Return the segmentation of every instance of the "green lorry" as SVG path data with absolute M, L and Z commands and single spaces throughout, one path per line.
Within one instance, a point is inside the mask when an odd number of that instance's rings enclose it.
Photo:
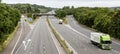
M 111 47 L 112 43 L 109 35 L 107 34 L 100 33 L 92 32 L 91 34 L 91 38 L 90 39 L 92 44 L 94 44 L 98 46 L 102 49 L 109 49 L 109 51 L 112 47 L 112 45 Z

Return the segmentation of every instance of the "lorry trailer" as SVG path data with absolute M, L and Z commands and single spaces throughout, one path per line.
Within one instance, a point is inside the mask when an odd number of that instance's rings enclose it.
M 102 49 L 109 49 L 110 51 L 112 43 L 110 37 L 110 35 L 101 33 L 93 32 L 91 32 L 91 36 L 90 37 L 91 43 L 98 46 Z

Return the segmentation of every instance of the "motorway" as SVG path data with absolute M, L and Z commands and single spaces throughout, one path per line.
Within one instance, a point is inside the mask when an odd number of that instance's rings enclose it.
M 27 22 L 24 21 L 24 17 L 21 18 L 21 22 L 19 23 L 18 29 L 12 40 L 8 44 L 1 53 L 1 54 L 10 54 L 14 50 L 15 52 L 17 48 L 20 46 L 21 43 L 22 43 L 22 41 L 26 37 L 27 33 L 29 33 L 30 29 L 29 25 L 27 24 Z M 19 39 L 20 41 L 17 43 L 17 41 Z M 22 35 L 20 36 L 20 34 Z M 16 45 L 16 43 L 18 44 Z M 23 32 L 21 33 L 21 32 Z M 16 46 L 15 45 L 16 45 Z
M 8 47 L 6 47 L 5 52 L 4 50 L 2 54 L 11 54 L 9 53 L 14 54 L 63 54 L 65 53 L 61 53 L 61 52 L 56 45 L 59 45 L 54 43 L 56 43 L 54 39 L 53 38 L 54 35 L 51 35 L 52 33 L 48 25 L 46 20 L 47 16 L 42 16 L 38 19 L 37 19 L 36 23 L 32 25 L 32 27 L 27 24 L 28 23 L 23 20 L 25 19 L 22 19 L 22 23 L 20 24 L 23 26 L 19 26 L 23 28 L 22 33 L 20 37 L 20 38 L 16 35 L 13 40 L 8 45 Z M 48 16 L 48 19 L 49 17 L 51 23 L 56 30 L 69 44 L 77 53 L 78 54 L 120 54 L 120 44 L 114 41 L 111 42 L 113 42 L 112 45 L 112 50 L 103 50 L 99 48 L 92 44 L 91 45 L 90 38 L 90 33 L 93 32 L 93 31 L 83 27 L 77 23 L 78 22 L 74 20 L 72 16 L 68 16 L 66 17 L 68 21 L 68 22 L 67 26 L 66 24 L 61 24 L 57 23 L 60 21 L 54 16 Z M 19 40 L 16 46 L 16 47 L 14 46 L 17 41 L 15 40 L 14 39 L 19 39 Z M 18 31 L 17 33 L 19 36 L 20 31 Z M 13 53 L 10 52 L 13 51 Z M 31 27 L 32 29 L 29 28 Z M 13 49 L 14 47 L 14 50 L 11 49 Z M 60 45 L 59 47 L 61 47 Z
M 51 36 L 50 32 L 48 27 L 49 27 L 46 21 L 46 16 L 43 16 L 39 19 L 38 20 L 34 27 L 29 33 L 26 37 L 23 42 L 20 46 L 14 53 L 15 54 L 59 54 L 57 48 L 56 48 Z
M 68 22 L 71 27 L 80 32 L 89 38 L 90 38 L 90 33 L 93 32 L 93 31 L 83 27 L 78 24 L 76 20 L 75 22 L 75 18 L 74 20 L 73 16 L 67 16 Z M 120 53 L 120 43 L 118 43 L 114 41 L 112 41 L 112 50 L 114 50 Z
M 117 49 L 120 49 L 120 48 L 116 48 L 114 49 L 114 47 L 118 47 L 116 46 L 120 47 L 117 45 L 118 46 L 113 45 L 113 50 L 112 48 L 112 50 L 102 50 L 92 44 L 91 44 L 90 40 L 88 36 L 89 36 L 91 31 L 87 29 L 83 28 L 80 28 L 78 29 L 77 25 L 78 27 L 78 24 L 73 24 L 74 22 L 76 20 L 72 20 L 73 22 L 69 21 L 72 23 L 69 25 L 61 24 L 63 25 L 58 24 L 59 20 L 55 17 L 53 16 L 49 16 L 50 20 L 52 24 L 55 28 L 60 34 L 73 48 L 77 53 L 78 54 L 119 54 L 120 51 L 116 50 Z M 77 29 L 71 27 L 75 25 L 75 27 L 77 27 Z M 81 31 L 76 31 L 79 30 L 80 30 Z

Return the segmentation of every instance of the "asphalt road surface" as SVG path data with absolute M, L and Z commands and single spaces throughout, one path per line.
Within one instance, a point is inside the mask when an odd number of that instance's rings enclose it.
M 85 28 L 79 25 L 75 19 L 70 15 L 71 16 L 67 16 L 68 22 L 71 27 L 78 31 L 82 33 L 88 37 L 90 38 L 90 33 L 93 32 L 93 31 Z M 113 50 L 120 53 L 120 43 L 118 43 L 114 41 L 112 41 L 112 50 Z
M 102 50 L 92 44 L 91 43 L 89 39 L 90 38 L 85 36 L 88 36 L 83 33 L 81 32 L 75 32 L 75 29 L 71 29 L 72 27 L 68 25 L 62 24 L 57 23 L 60 21 L 53 16 L 49 16 L 50 20 L 52 24 L 55 28 L 62 36 L 73 48 L 77 53 L 78 54 L 119 54 L 119 52 L 113 49 L 111 50 Z M 88 31 L 89 33 L 89 29 L 86 33 L 86 31 L 84 32 L 87 34 Z M 84 28 L 82 28 L 81 31 L 84 31 L 82 29 Z M 83 29 L 85 30 L 87 30 L 88 29 Z M 114 49 L 114 46 L 113 47 Z
M 26 21 L 24 21 L 24 16 L 23 18 L 22 16 L 21 21 L 19 25 L 18 29 L 12 40 L 10 41 L 6 47 L 6 49 L 5 47 L 1 54 L 12 54 L 10 53 L 14 50 L 15 52 L 18 47 L 19 47 L 23 40 L 26 36 L 27 34 L 30 30 L 30 28 Z M 18 39 L 19 38 L 20 40 L 17 44 L 17 46 L 16 43 Z M 19 35 L 21 34 L 21 36 Z M 16 45 L 16 47 L 14 46 Z M 22 29 L 24 30 L 21 30 Z M 23 33 L 21 33 L 21 32 L 22 32 Z M 19 37 L 20 36 L 20 39 Z M 15 47 L 15 50 L 14 48 Z
M 51 36 L 49 31 L 47 22 L 46 21 L 46 16 L 43 16 L 39 19 L 38 20 L 35 26 L 31 32 L 30 30 L 30 32 L 24 40 L 22 44 L 20 46 L 14 53 L 15 54 L 59 54 L 57 48 L 56 48 Z

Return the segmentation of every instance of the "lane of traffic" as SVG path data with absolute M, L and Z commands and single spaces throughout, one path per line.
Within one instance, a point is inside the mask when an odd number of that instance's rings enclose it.
M 27 47 L 25 51 L 24 48 L 25 48 L 23 44 L 21 44 L 21 46 L 16 54 L 22 54 L 20 53 L 25 54 L 59 54 L 56 48 L 52 39 L 50 35 L 50 33 L 48 29 L 46 20 L 46 16 L 42 16 L 41 18 L 36 25 L 32 32 L 28 34 L 28 37 L 23 41 L 27 41 L 25 40 L 31 39 L 31 41 Z
M 117 53 L 111 50 L 109 51 L 105 51 L 98 48 L 90 43 L 90 40 L 84 37 L 83 36 L 83 35 L 77 33 L 70 29 L 64 25 L 58 24 L 59 21 L 53 16 L 49 16 L 49 17 L 51 21 L 51 22 L 56 29 L 63 37 L 64 38 L 65 38 L 68 43 L 76 50 L 78 54 L 89 54 L 87 53 L 92 54 L 97 54 L 95 53 L 100 54 L 117 54 Z M 87 51 L 87 52 L 86 53 L 86 51 Z
M 68 22 L 71 27 L 79 32 L 84 34 L 86 37 L 90 38 L 90 33 L 93 32 L 93 31 L 83 27 L 77 23 L 77 22 L 72 16 L 68 16 L 66 17 L 68 20 Z M 112 49 L 115 50 L 115 51 L 120 53 L 120 44 L 116 42 L 116 44 L 113 40 L 112 45 Z

